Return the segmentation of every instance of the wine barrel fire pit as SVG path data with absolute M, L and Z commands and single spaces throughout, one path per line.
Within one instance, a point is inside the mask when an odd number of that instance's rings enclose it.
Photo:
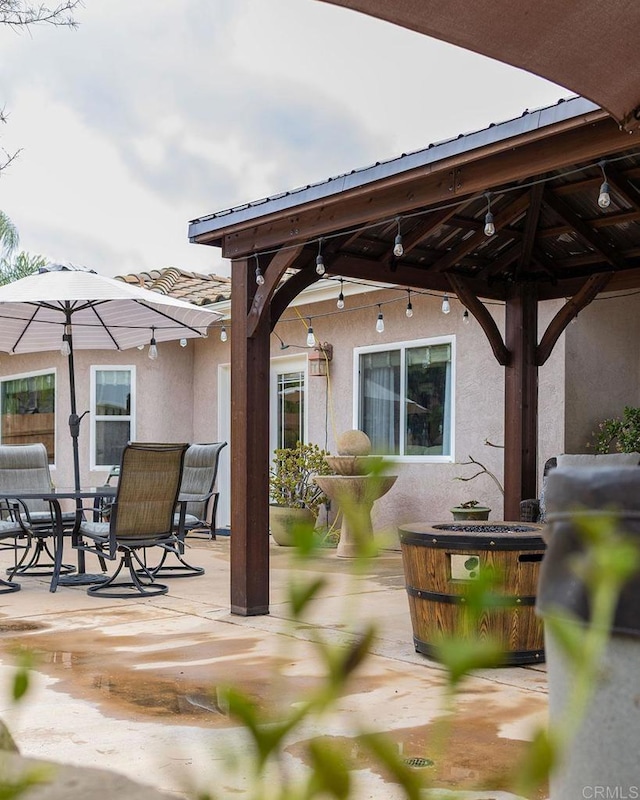
M 499 641 L 502 652 L 500 665 L 518 665 L 544 662 L 542 622 L 535 616 L 534 609 L 539 570 L 545 547 L 541 534 L 542 526 L 531 523 L 507 522 L 475 522 L 419 523 L 400 526 L 399 531 L 405 577 L 416 651 L 438 660 L 438 643 L 444 638 L 469 636 L 490 637 Z M 465 598 L 470 586 L 483 569 L 491 569 L 499 578 L 494 595 L 476 623 L 477 630 L 470 630 L 465 611 Z

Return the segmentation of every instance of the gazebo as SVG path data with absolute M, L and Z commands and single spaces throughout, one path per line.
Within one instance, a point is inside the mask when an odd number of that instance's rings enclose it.
M 637 103 L 617 97 L 608 104 L 616 118 L 592 101 L 579 96 L 504 123 L 312 185 L 196 219 L 189 224 L 190 241 L 220 248 L 232 262 L 232 467 L 231 612 L 244 615 L 269 613 L 268 522 L 268 388 L 270 332 L 292 299 L 319 279 L 317 260 L 320 255 L 328 274 L 455 294 L 483 328 L 496 359 L 505 368 L 504 473 L 506 519 L 518 519 L 520 499 L 535 496 L 537 467 L 537 370 L 546 361 L 567 324 L 601 292 L 640 287 L 640 150 Z M 393 21 L 421 31 L 427 13 L 408 14 L 422 4 L 417 2 L 394 4 Z M 566 301 L 546 329 L 538 332 L 538 302 L 566 297 Z M 506 306 L 504 338 L 482 300 L 501 300 Z M 387 3 L 362 1 L 339 3 L 386 18 Z M 637 57 L 631 64 L 625 86 L 634 92 L 639 85 Z M 490 50 L 438 31 L 439 36 L 491 55 Z M 527 61 L 521 65 L 560 82 L 565 73 L 537 69 Z M 614 80 L 603 90 L 605 98 L 613 97 Z M 496 35 L 498 44 L 509 34 L 503 30 Z M 393 254 L 400 238 L 403 255 Z

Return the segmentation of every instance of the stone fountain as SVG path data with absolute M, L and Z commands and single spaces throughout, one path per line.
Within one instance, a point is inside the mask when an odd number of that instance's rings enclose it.
M 337 440 L 338 456 L 325 456 L 326 463 L 338 474 L 327 476 L 319 476 L 314 479 L 323 491 L 338 507 L 342 513 L 342 521 L 340 539 L 337 549 L 337 557 L 352 558 L 365 553 L 370 554 L 373 537 L 371 514 L 373 503 L 389 491 L 397 480 L 396 475 L 382 475 L 375 471 L 382 463 L 382 457 L 370 455 L 371 443 L 368 436 L 362 431 L 352 430 L 342 434 Z

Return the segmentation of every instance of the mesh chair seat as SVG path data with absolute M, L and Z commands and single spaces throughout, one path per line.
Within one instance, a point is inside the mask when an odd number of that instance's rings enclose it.
M 0 481 L 3 491 L 15 491 L 18 498 L 22 492 L 35 491 L 50 491 L 52 484 L 46 448 L 42 443 L 24 445 L 0 445 Z M 17 572 L 22 575 L 51 576 L 54 571 L 55 557 L 49 545 L 55 536 L 54 519 L 48 501 L 35 499 L 21 502 L 21 509 L 25 516 L 35 544 L 32 555 L 28 561 L 23 560 Z M 70 526 L 75 523 L 75 512 L 64 512 L 63 523 Z M 76 570 L 73 565 L 63 564 L 61 568 L 61 574 L 67 574 Z M 4 512 L 5 517 L 14 515 L 7 507 Z
M 181 482 L 186 444 L 128 444 L 123 451 L 118 485 L 108 522 L 83 521 L 80 525 L 78 547 L 91 552 L 103 552 L 106 557 L 114 561 L 120 553 L 120 561 L 116 570 L 106 582 L 89 587 L 87 594 L 112 598 L 128 598 L 132 596 L 153 596 L 167 593 L 167 585 L 156 583 L 153 571 L 146 567 L 146 558 L 138 553 L 152 547 L 174 549 L 177 541 L 173 527 L 173 518 Z M 124 569 L 123 579 L 117 580 Z
M 184 557 L 186 535 L 194 530 L 201 529 L 208 530 L 210 539 L 215 539 L 216 512 L 219 494 L 215 489 L 221 450 L 228 444 L 225 442 L 203 444 L 199 443 L 189 445 L 185 455 L 183 474 L 180 489 L 180 496 L 199 498 L 195 500 L 185 500 L 185 507 L 178 513 L 174 514 L 174 527 L 178 540 L 177 549 L 167 549 L 158 565 L 151 569 L 154 575 L 165 578 L 192 577 L 204 574 L 204 568 L 187 563 Z M 167 563 L 168 555 L 175 555 L 178 563 Z
M 15 574 L 28 554 L 31 542 L 31 532 L 24 524 L 22 525 L 12 520 L 0 520 L 0 550 L 12 550 L 14 554 L 14 567 L 8 569 L 9 580 L 0 579 L 0 594 L 12 593 L 21 590 L 21 585 L 13 580 Z M 19 561 L 17 556 L 19 548 L 24 551 L 21 559 Z M 11 544 L 7 543 L 11 540 Z

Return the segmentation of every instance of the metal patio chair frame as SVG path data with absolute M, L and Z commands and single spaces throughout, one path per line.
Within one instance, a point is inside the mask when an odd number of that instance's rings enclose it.
M 165 578 L 192 577 L 204 574 L 204 568 L 189 564 L 184 557 L 186 536 L 195 530 L 209 529 L 209 539 L 215 539 L 216 516 L 219 493 L 216 489 L 216 483 L 221 452 L 227 445 L 227 441 L 213 443 L 195 443 L 190 445 L 185 454 L 183 474 L 180 490 L 180 512 L 174 515 L 174 527 L 178 541 L 178 550 L 165 550 L 158 565 L 150 569 L 154 576 Z M 170 554 L 176 555 L 178 563 L 165 563 Z M 188 500 L 189 496 L 197 497 L 197 500 Z M 181 513 L 185 517 L 181 523 Z M 206 520 L 210 515 L 210 523 Z
M 7 503 L 3 504 L 2 517 L 13 521 L 22 530 L 22 523 L 29 528 L 33 550 L 28 561 L 23 557 L 17 570 L 11 569 L 12 574 L 31 576 L 52 576 L 54 571 L 55 556 L 50 547 L 56 535 L 53 511 L 49 502 L 45 500 L 19 501 L 20 514 L 24 516 L 24 524 L 16 515 L 16 505 L 11 509 Z M 40 490 L 49 491 L 52 486 L 47 450 L 43 443 L 34 444 L 0 445 L 0 485 L 4 491 L 15 490 L 18 498 L 21 490 Z M 63 523 L 70 533 L 76 521 L 76 511 L 63 512 Z M 60 574 L 68 574 L 76 571 L 72 564 L 62 564 Z
M 167 593 L 168 586 L 155 582 L 153 571 L 146 566 L 145 550 L 155 547 L 177 552 L 178 540 L 174 530 L 174 516 L 182 477 L 184 458 L 188 445 L 180 443 L 158 444 L 130 443 L 123 450 L 118 486 L 108 522 L 83 521 L 79 526 L 77 548 L 102 555 L 113 561 L 120 555 L 120 561 L 114 573 L 103 583 L 91 586 L 87 590 L 89 595 L 112 598 L 149 597 Z M 130 580 L 118 580 L 118 576 L 126 569 Z

